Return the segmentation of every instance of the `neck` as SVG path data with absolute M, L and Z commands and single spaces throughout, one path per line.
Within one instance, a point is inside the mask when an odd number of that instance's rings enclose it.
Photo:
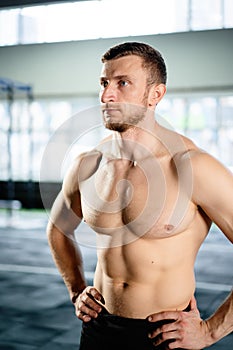
M 148 119 L 140 125 L 130 127 L 130 128 L 123 132 L 113 132 L 111 148 L 111 152 L 116 158 L 127 159 L 135 163 L 142 159 L 147 158 L 150 154 L 154 154 L 157 147 L 159 147 L 159 142 L 156 136 L 156 132 L 158 125 L 154 118 L 154 114 L 152 119 Z

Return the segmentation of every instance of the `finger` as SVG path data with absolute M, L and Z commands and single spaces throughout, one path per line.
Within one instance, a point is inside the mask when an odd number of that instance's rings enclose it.
M 76 313 L 79 318 L 79 316 L 84 317 L 82 316 L 86 315 L 92 318 L 97 318 L 99 313 L 99 311 L 96 311 L 92 309 L 87 305 L 82 302 L 81 302 L 77 305 L 76 309 Z
M 161 334 L 164 334 L 170 332 L 174 332 L 178 330 L 180 328 L 178 323 L 176 322 L 172 322 L 172 323 L 161 325 L 163 326 L 157 327 L 152 331 L 148 334 L 149 338 L 155 338 L 159 336 L 161 336 Z
M 105 301 L 101 293 L 99 293 L 99 292 L 96 288 L 92 287 L 88 287 L 86 291 L 90 296 L 104 304 L 105 304 Z
M 171 320 L 175 321 L 178 320 L 180 312 L 178 311 L 167 311 L 163 312 L 154 314 L 151 315 L 147 318 L 149 322 L 156 322 L 164 320 Z
M 88 294 L 83 294 L 80 298 L 78 305 L 78 308 L 83 310 L 85 307 L 98 313 L 101 312 L 102 308 L 101 305 L 99 305 L 97 301 L 87 293 Z
M 87 322 L 91 321 L 92 318 L 91 317 L 87 315 L 83 315 L 83 322 Z
M 171 332 L 163 333 L 158 337 L 154 340 L 153 339 L 153 344 L 154 346 L 158 346 L 164 343 L 165 342 L 169 342 L 169 344 L 175 342 L 177 342 L 179 339 L 179 332 L 173 331 L 175 332 Z
M 78 310 L 76 311 L 76 315 L 81 321 L 85 322 L 89 322 L 92 318 L 88 315 L 82 313 L 82 312 Z
M 95 292 L 95 298 L 91 293 L 87 293 L 87 296 L 97 304 L 99 305 L 99 302 L 103 302 L 101 301 L 103 298 L 101 295 L 101 294 L 98 293 L 97 295 Z
M 101 311 L 101 308 L 100 308 L 97 310 L 95 310 L 88 305 L 87 305 L 82 302 L 81 301 L 78 307 L 78 311 L 79 310 L 83 313 L 91 316 L 92 317 L 96 318 Z
M 182 344 L 180 340 L 179 339 L 175 339 L 167 345 L 168 349 L 177 349 L 182 347 Z

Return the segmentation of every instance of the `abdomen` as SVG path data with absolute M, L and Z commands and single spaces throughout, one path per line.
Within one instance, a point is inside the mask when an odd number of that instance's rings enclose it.
M 120 247 L 102 250 L 99 253 L 99 265 L 95 282 L 97 288 L 99 288 L 105 299 L 107 308 L 109 312 L 120 315 L 124 317 L 145 318 L 152 313 L 167 310 L 173 310 L 177 309 L 182 310 L 186 308 L 194 291 L 195 283 L 193 268 L 195 254 L 192 250 L 176 244 L 176 239 L 172 242 L 165 242 L 165 240 L 160 240 L 146 241 L 139 239 L 133 243 Z

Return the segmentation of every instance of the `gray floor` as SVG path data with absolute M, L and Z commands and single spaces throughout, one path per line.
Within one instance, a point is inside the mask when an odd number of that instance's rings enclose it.
M 45 234 L 45 227 L 47 220 L 46 214 L 42 212 L 15 212 L 11 218 L 4 212 L 0 212 L 0 242 L 1 246 L 0 265 L 1 296 L 0 301 L 0 349 L 9 350 L 32 350 L 36 349 L 51 350 L 71 350 L 78 349 L 81 322 L 75 317 L 73 307 L 69 301 L 68 294 L 51 258 Z M 233 246 L 214 227 L 199 253 L 196 265 L 197 289 L 196 296 L 202 317 L 207 318 L 226 297 L 231 289 L 233 278 Z M 86 241 L 82 243 L 82 251 L 84 256 L 86 275 L 91 282 L 96 261 L 95 250 L 83 245 L 93 241 L 93 236 L 85 227 L 81 227 L 80 232 L 86 231 Z M 233 350 L 233 333 L 209 349 L 216 350 Z

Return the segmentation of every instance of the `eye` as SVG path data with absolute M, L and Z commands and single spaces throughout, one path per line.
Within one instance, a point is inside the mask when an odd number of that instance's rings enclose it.
M 100 83 L 103 88 L 106 88 L 108 85 L 108 81 L 106 80 L 101 80 L 101 82 Z
M 124 87 L 129 85 L 129 82 L 125 80 L 120 80 L 119 83 L 120 86 Z

